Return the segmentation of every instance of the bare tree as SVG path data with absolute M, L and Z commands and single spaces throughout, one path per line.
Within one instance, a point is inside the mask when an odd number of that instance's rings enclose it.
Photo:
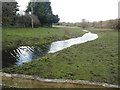
M 82 19 L 82 23 L 81 21 L 80 25 L 83 29 L 88 28 L 90 24 L 88 23 L 90 22 L 85 19 Z

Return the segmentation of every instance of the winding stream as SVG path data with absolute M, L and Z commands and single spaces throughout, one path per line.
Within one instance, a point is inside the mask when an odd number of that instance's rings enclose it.
M 54 53 L 58 51 L 63 50 L 63 49 L 71 46 L 76 44 L 85 43 L 85 42 L 94 40 L 98 38 L 98 35 L 90 32 L 86 30 L 82 30 L 88 33 L 85 34 L 81 37 L 68 39 L 68 40 L 61 41 L 53 42 L 50 47 L 50 51 L 47 53 Z
M 58 41 L 54 42 L 49 45 L 44 45 L 40 47 L 32 46 L 33 47 L 27 46 L 22 46 L 17 48 L 13 50 L 6 50 L 2 51 L 3 55 L 2 57 L 3 61 L 2 59 L 3 63 L 2 61 L 3 65 L 2 63 L 3 68 L 6 67 L 12 66 L 15 65 L 20 66 L 18 65 L 23 65 L 23 64 L 35 59 L 39 58 L 49 53 L 54 53 L 58 51 L 62 50 L 66 48 L 76 44 L 85 43 L 85 42 L 94 40 L 98 38 L 98 35 L 90 32 L 86 30 L 82 30 L 86 32 L 82 37 L 73 38 L 66 40 Z
M 71 46 L 76 44 L 85 43 L 85 42 L 94 40 L 98 38 L 98 35 L 90 32 L 86 30 L 82 30 L 86 32 L 82 37 L 72 38 L 67 40 L 59 41 L 54 42 L 49 45 L 45 45 L 40 47 L 32 46 L 33 47 L 27 46 L 22 46 L 17 48 L 13 50 L 7 50 L 3 51 L 3 68 L 6 67 L 16 65 L 21 65 L 30 61 L 41 57 L 49 53 L 54 53 L 58 51 L 63 50 L 63 49 Z M 9 87 L 24 88 L 120 88 L 119 86 L 115 85 L 113 85 L 105 83 L 92 82 L 81 80 L 69 80 L 51 79 L 44 79 L 37 77 L 30 76 L 28 75 L 10 74 L 0 72 L 0 82 L 1 80 L 0 85 L 1 85 Z

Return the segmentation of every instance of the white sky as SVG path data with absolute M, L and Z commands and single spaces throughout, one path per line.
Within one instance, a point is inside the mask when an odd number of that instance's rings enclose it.
M 60 22 L 80 22 L 82 18 L 83 19 L 87 19 L 89 21 L 96 21 L 105 20 L 114 19 L 118 18 L 118 3 L 120 0 L 50 0 L 52 8 L 52 10 L 54 14 L 58 14 L 60 18 Z M 27 3 L 31 0 L 15 0 L 18 1 L 19 5 L 21 6 L 20 9 L 21 10 L 25 10 L 25 7 L 29 4 Z

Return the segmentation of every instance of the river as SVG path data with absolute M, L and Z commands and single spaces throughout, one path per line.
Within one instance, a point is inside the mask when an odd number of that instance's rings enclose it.
M 2 66 L 3 68 L 11 66 L 15 66 L 18 65 L 16 66 L 22 65 L 26 63 L 31 61 L 32 60 L 39 58 L 45 55 L 50 53 L 54 53 L 58 51 L 62 50 L 76 44 L 79 44 L 94 40 L 98 38 L 98 35 L 90 32 L 86 30 L 82 30 L 86 32 L 82 37 L 72 38 L 67 40 L 57 41 L 52 43 L 48 45 L 43 45 L 39 47 L 35 46 L 21 46 L 17 48 L 10 50 L 6 50 L 2 51 Z

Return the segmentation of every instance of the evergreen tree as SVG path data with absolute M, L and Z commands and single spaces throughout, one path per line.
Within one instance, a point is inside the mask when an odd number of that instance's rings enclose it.
M 2 5 L 2 26 L 5 27 L 14 26 L 15 25 L 16 13 L 19 9 L 16 7 L 18 7 L 17 2 L 3 2 Z
M 28 6 L 26 12 L 28 12 L 26 13 L 31 12 L 31 6 L 33 9 L 33 14 L 37 16 L 41 24 L 41 26 L 52 26 L 52 23 L 57 23 L 59 20 L 58 15 L 54 15 L 52 12 L 52 10 L 50 4 L 52 3 L 48 2 L 30 2 Z

